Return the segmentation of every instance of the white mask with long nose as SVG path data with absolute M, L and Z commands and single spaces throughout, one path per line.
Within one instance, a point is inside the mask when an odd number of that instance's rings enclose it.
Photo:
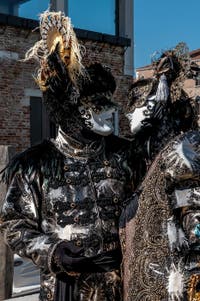
M 103 108 L 100 112 L 96 112 L 91 108 L 85 108 L 84 106 L 80 106 L 79 109 L 79 113 L 80 111 L 81 115 L 85 122 L 87 128 L 88 128 L 95 133 L 103 136 L 107 136 L 113 133 L 114 129 L 113 120 L 113 115 L 116 110 L 117 109 L 113 107 L 109 108 Z

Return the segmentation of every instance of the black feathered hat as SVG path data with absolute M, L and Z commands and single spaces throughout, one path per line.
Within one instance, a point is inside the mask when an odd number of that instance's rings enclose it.
M 95 63 L 93 64 L 92 64 L 88 67 L 86 67 L 86 71 L 87 77 L 83 78 L 82 82 L 80 86 L 80 102 L 81 104 L 85 104 L 89 106 L 97 105 L 98 106 L 104 106 L 117 105 L 112 102 L 112 96 L 116 88 L 116 83 L 114 77 L 111 72 L 111 71 L 108 67 L 104 66 L 99 63 Z

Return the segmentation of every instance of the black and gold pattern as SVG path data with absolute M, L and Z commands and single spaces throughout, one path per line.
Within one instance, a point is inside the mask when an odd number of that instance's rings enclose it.
M 199 274 L 195 274 L 191 276 L 189 280 L 188 288 L 187 292 L 188 296 L 188 301 L 200 301 L 200 276 Z
M 75 153 L 71 156 L 72 149 L 64 148 L 55 141 L 42 144 L 26 151 L 18 156 L 12 161 L 4 172 L 4 180 L 10 185 L 1 214 L 2 223 L 1 228 L 4 232 L 6 241 L 13 250 L 21 256 L 28 257 L 41 268 L 41 286 L 40 301 L 47 301 L 54 300 L 55 278 L 53 267 L 55 263 L 53 255 L 56 247 L 64 240 L 69 241 L 76 247 L 83 248 L 85 257 L 89 257 L 116 250 L 120 253 L 119 228 L 119 220 L 124 200 L 131 196 L 131 174 L 127 162 L 129 161 L 127 149 L 129 142 L 113 136 L 99 140 L 103 147 L 97 147 L 98 151 L 94 155 L 94 149 L 83 151 L 76 158 Z M 121 279 L 119 271 L 111 271 L 103 273 L 92 273 L 85 278 L 82 274 L 76 276 L 77 295 L 74 300 L 97 300 L 118 301 L 122 300 L 121 291 Z M 120 260 L 117 268 L 120 269 Z
M 200 155 L 199 142 L 200 136 L 199 132 L 192 131 L 178 137 L 170 142 L 156 158 L 142 184 L 142 191 L 138 201 L 139 205 L 138 210 L 134 219 L 134 229 L 131 244 L 132 255 L 129 267 L 130 279 L 128 297 L 128 301 L 160 301 L 171 300 L 190 301 L 199 300 L 199 258 L 198 254 L 200 245 L 199 227 L 200 213 L 200 199 L 198 191 L 200 183 L 199 178 L 199 171 Z

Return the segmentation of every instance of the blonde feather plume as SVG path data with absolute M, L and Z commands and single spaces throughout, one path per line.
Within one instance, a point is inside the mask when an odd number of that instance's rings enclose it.
M 71 22 L 70 18 L 65 16 L 63 12 L 54 12 L 44 11 L 40 16 L 40 28 L 41 40 L 35 43 L 35 45 L 26 52 L 24 60 L 35 59 L 39 62 L 40 66 L 35 77 L 36 81 L 42 90 L 46 90 L 46 80 L 51 73 L 45 69 L 47 66 L 47 59 L 50 54 L 55 51 L 57 45 L 59 42 L 59 55 L 64 64 L 68 71 L 71 80 L 76 86 L 77 79 L 80 74 L 83 75 L 85 72 L 84 68 L 82 64 L 82 58 L 83 48 L 79 44 Z

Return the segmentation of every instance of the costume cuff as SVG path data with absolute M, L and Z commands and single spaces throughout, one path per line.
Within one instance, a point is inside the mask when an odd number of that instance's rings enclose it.
M 55 259 L 54 254 L 56 249 L 63 241 L 64 240 L 60 240 L 56 243 L 51 245 L 48 252 L 48 268 L 51 273 L 55 275 L 56 274 L 62 271 L 61 270 L 59 267 L 60 266 Z

